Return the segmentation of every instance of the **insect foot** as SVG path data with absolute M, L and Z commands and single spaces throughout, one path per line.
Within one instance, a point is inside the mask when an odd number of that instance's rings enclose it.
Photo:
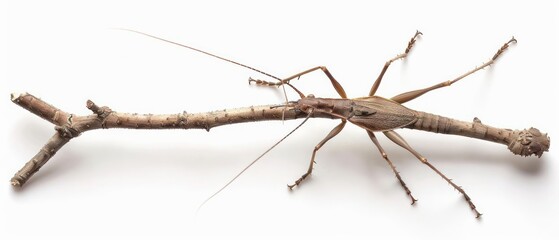
M 250 86 L 251 83 L 255 83 L 255 85 L 260 86 L 277 86 L 277 87 L 281 86 L 281 82 L 277 82 L 277 83 L 266 81 L 258 79 L 254 79 L 250 77 L 249 77 L 248 81 Z
M 514 131 L 512 135 L 512 140 L 507 147 L 515 154 L 523 156 L 529 156 L 533 154 L 539 157 L 550 148 L 550 137 L 546 134 L 542 134 L 538 129 L 534 128 L 529 129 L 525 129 L 521 131 Z
M 311 173 L 307 173 L 303 174 L 298 180 L 296 180 L 294 184 L 290 185 L 288 183 L 287 187 L 290 189 L 288 190 L 292 190 L 295 186 L 299 186 L 301 182 L 307 178 L 310 174 Z

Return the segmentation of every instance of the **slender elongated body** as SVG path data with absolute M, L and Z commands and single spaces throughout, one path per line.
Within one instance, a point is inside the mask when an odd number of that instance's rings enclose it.
M 385 131 L 400 128 L 409 125 L 418 119 L 413 110 L 407 108 L 391 100 L 376 96 L 351 99 L 315 98 L 311 96 L 298 101 L 296 107 L 306 112 L 310 109 L 332 115 L 350 122 L 358 126 L 371 131 Z
M 485 140 L 507 145 L 514 154 L 525 156 L 535 155 L 539 157 L 550 148 L 550 138 L 537 129 L 513 130 L 492 127 L 484 124 L 476 118 L 471 122 L 465 122 L 407 108 L 403 104 L 433 90 L 448 86 L 492 64 L 516 39 L 512 38 L 501 47 L 489 61 L 452 80 L 442 82 L 429 87 L 403 93 L 391 98 L 384 98 L 375 95 L 383 77 L 390 64 L 396 60 L 405 58 L 421 33 L 418 30 L 409 42 L 405 52 L 387 61 L 366 97 L 349 99 L 341 85 L 324 66 L 315 67 L 286 78 L 282 79 L 253 68 L 201 50 L 143 33 L 138 33 L 190 49 L 261 73 L 279 81 L 273 82 L 249 78 L 249 82 L 267 86 L 290 87 L 299 94 L 300 99 L 281 105 L 255 106 L 251 107 L 194 114 L 185 112 L 176 114 L 133 114 L 116 112 L 107 107 L 100 107 L 88 99 L 87 106 L 93 113 L 92 115 L 80 116 L 63 111 L 29 94 L 12 94 L 11 101 L 54 124 L 56 132 L 40 150 L 10 181 L 13 186 L 21 187 L 35 173 L 62 147 L 72 139 L 87 131 L 104 128 L 165 129 L 204 129 L 208 131 L 213 127 L 236 123 L 271 120 L 286 120 L 306 118 L 301 124 L 250 164 L 222 188 L 205 201 L 206 202 L 225 188 L 253 164 L 310 118 L 328 118 L 341 120 L 313 150 L 308 169 L 304 174 L 288 187 L 291 189 L 299 185 L 312 173 L 317 151 L 328 141 L 341 132 L 347 121 L 364 129 L 390 167 L 413 204 L 416 200 L 375 136 L 375 132 L 381 132 L 390 140 L 408 151 L 445 180 L 463 195 L 469 206 L 478 218 L 481 215 L 465 191 L 434 166 L 422 155 L 413 149 L 395 130 L 402 128 L 408 128 L 438 133 L 458 135 Z M 341 98 L 317 98 L 312 95 L 306 96 L 289 82 L 313 71 L 322 71 L 330 82 Z
M 274 120 L 279 121 L 305 118 L 311 109 L 317 109 L 309 117 L 314 118 L 345 119 L 365 129 L 379 131 L 400 128 L 407 128 L 439 133 L 459 135 L 504 144 L 515 154 L 526 156 L 532 154 L 540 156 L 549 148 L 550 143 L 547 134 L 542 134 L 537 128 L 531 128 L 527 130 L 513 130 L 493 127 L 483 124 L 479 121 L 467 122 L 456 120 L 410 109 L 393 101 L 379 97 L 369 97 L 353 99 L 320 98 L 308 97 L 291 103 L 285 108 L 274 105 L 255 106 L 199 113 L 153 114 L 141 114 L 117 112 L 112 110 L 108 107 L 100 107 L 91 101 L 87 101 L 87 107 L 92 110 L 95 114 L 82 116 L 69 113 L 53 106 L 29 93 L 12 94 L 12 102 L 54 124 L 57 131 L 48 142 L 11 180 L 12 185 L 21 186 L 49 160 L 61 147 L 72 139 L 79 136 L 84 132 L 99 129 L 125 128 L 130 129 L 203 129 L 208 131 L 215 127 L 232 124 Z M 379 121 L 381 117 L 390 120 L 386 121 Z
M 351 99 L 317 98 L 312 96 L 297 101 L 294 105 L 295 109 L 307 112 L 311 109 L 318 112 L 348 121 L 364 129 L 372 131 L 384 131 L 402 128 L 414 129 L 437 133 L 458 135 L 490 141 L 507 145 L 509 149 L 515 154 L 525 156 L 535 155 L 540 156 L 549 149 L 550 142 L 547 134 L 542 134 L 537 128 L 532 128 L 521 130 L 515 130 L 495 128 L 481 123 L 477 118 L 470 122 L 461 121 L 438 115 L 410 109 L 392 100 L 376 96 Z

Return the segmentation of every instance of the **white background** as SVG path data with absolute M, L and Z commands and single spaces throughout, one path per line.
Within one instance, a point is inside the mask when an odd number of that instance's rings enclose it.
M 149 5 L 132 1 L 97 1 L 89 4 L 59 1 L 2 3 L 1 101 L 0 234 L 44 239 L 77 236 L 184 236 L 277 236 L 318 237 L 356 235 L 368 238 L 389 238 L 474 239 L 509 236 L 535 239 L 556 238 L 559 215 L 559 157 L 556 150 L 557 129 L 558 9 L 551 1 L 467 1 L 456 3 L 426 1 L 367 3 L 347 1 L 343 3 L 288 1 L 269 3 L 258 1 L 212 2 L 197 3 L 158 1 Z M 272 144 L 301 121 L 252 123 L 214 128 L 208 133 L 199 130 L 167 131 L 103 130 L 88 132 L 68 144 L 21 190 L 12 189 L 8 180 L 54 133 L 52 125 L 9 102 L 9 92 L 27 91 L 70 113 L 89 114 L 84 104 L 87 98 L 121 112 L 161 113 L 195 112 L 282 102 L 280 90 L 248 86 L 247 77 L 265 78 L 253 72 L 176 46 L 113 28 L 130 28 L 188 44 L 284 77 L 317 65 L 326 65 L 352 98 L 366 95 L 385 61 L 401 52 L 417 28 L 424 33 L 407 60 L 393 63 L 377 94 L 386 97 L 453 78 L 488 60 L 500 46 L 514 35 L 519 40 L 493 67 L 480 72 L 447 89 L 438 90 L 405 105 L 412 108 L 467 120 L 477 116 L 486 124 L 510 128 L 536 127 L 552 136 L 552 148 L 540 159 L 513 156 L 504 146 L 467 138 L 404 130 L 399 131 L 408 142 L 468 192 L 484 217 L 477 221 L 462 197 L 437 175 L 383 136 L 378 137 L 419 202 L 412 206 L 390 170 L 363 130 L 351 125 L 319 151 L 315 171 L 310 179 L 290 193 L 285 186 L 305 172 L 312 149 L 338 122 L 314 118 L 195 214 L 198 205 Z M 337 97 L 324 75 L 316 73 L 294 82 L 303 92 L 325 97 Z

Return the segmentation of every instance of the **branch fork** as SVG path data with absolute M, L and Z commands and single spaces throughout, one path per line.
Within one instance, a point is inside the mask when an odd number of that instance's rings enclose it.
M 89 99 L 86 103 L 86 107 L 94 113 L 90 115 L 76 115 L 63 111 L 28 93 L 11 94 L 11 101 L 32 113 L 54 124 L 55 133 L 47 142 L 14 176 L 11 180 L 11 184 L 16 187 L 21 187 L 69 141 L 90 130 L 116 128 L 141 129 L 202 129 L 208 131 L 214 127 L 239 123 L 274 120 L 279 121 L 306 118 L 321 118 L 336 119 L 341 117 L 319 111 L 314 111 L 309 114 L 298 108 L 296 104 L 290 104 L 280 107 L 276 105 L 266 105 L 222 110 L 200 113 L 188 113 L 184 111 L 177 114 L 144 114 L 115 112 L 106 106 L 99 106 Z M 471 122 L 465 122 L 423 112 L 411 110 L 417 119 L 408 125 L 401 127 L 438 133 L 458 135 L 504 144 L 515 154 L 525 156 L 533 155 L 540 156 L 549 149 L 550 141 L 547 134 L 543 134 L 535 128 L 516 130 L 497 128 L 482 124 L 480 120 L 476 118 Z
M 45 164 L 55 155 L 57 151 L 72 139 L 79 136 L 84 132 L 97 129 L 121 128 L 142 129 L 203 129 L 207 131 L 214 127 L 230 124 L 269 120 L 283 120 L 288 120 L 307 117 L 307 115 L 290 107 L 277 109 L 276 105 L 254 106 L 236 109 L 215 111 L 203 113 L 188 113 L 184 111 L 177 114 L 153 114 L 119 113 L 106 106 L 99 106 L 89 99 L 86 103 L 86 107 L 94 114 L 81 116 L 65 112 L 28 93 L 15 94 L 11 95 L 11 101 L 55 125 L 55 133 L 39 151 L 36 155 L 31 158 L 14 176 L 11 180 L 11 184 L 16 187 L 21 187 Z M 318 115 L 314 117 L 322 117 L 331 118 L 330 116 Z

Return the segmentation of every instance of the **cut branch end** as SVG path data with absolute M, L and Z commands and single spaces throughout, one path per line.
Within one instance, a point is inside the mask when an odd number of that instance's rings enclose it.
M 86 105 L 86 107 L 92 111 L 93 113 L 98 114 L 99 112 L 99 108 L 93 101 L 89 100 L 87 100 Z
M 22 186 L 20 182 L 18 180 L 12 179 L 10 182 L 13 187 L 16 188 L 20 188 Z
M 13 102 L 17 101 L 17 99 L 21 97 L 27 93 L 17 93 L 13 92 L 15 93 L 11 93 L 11 101 Z

